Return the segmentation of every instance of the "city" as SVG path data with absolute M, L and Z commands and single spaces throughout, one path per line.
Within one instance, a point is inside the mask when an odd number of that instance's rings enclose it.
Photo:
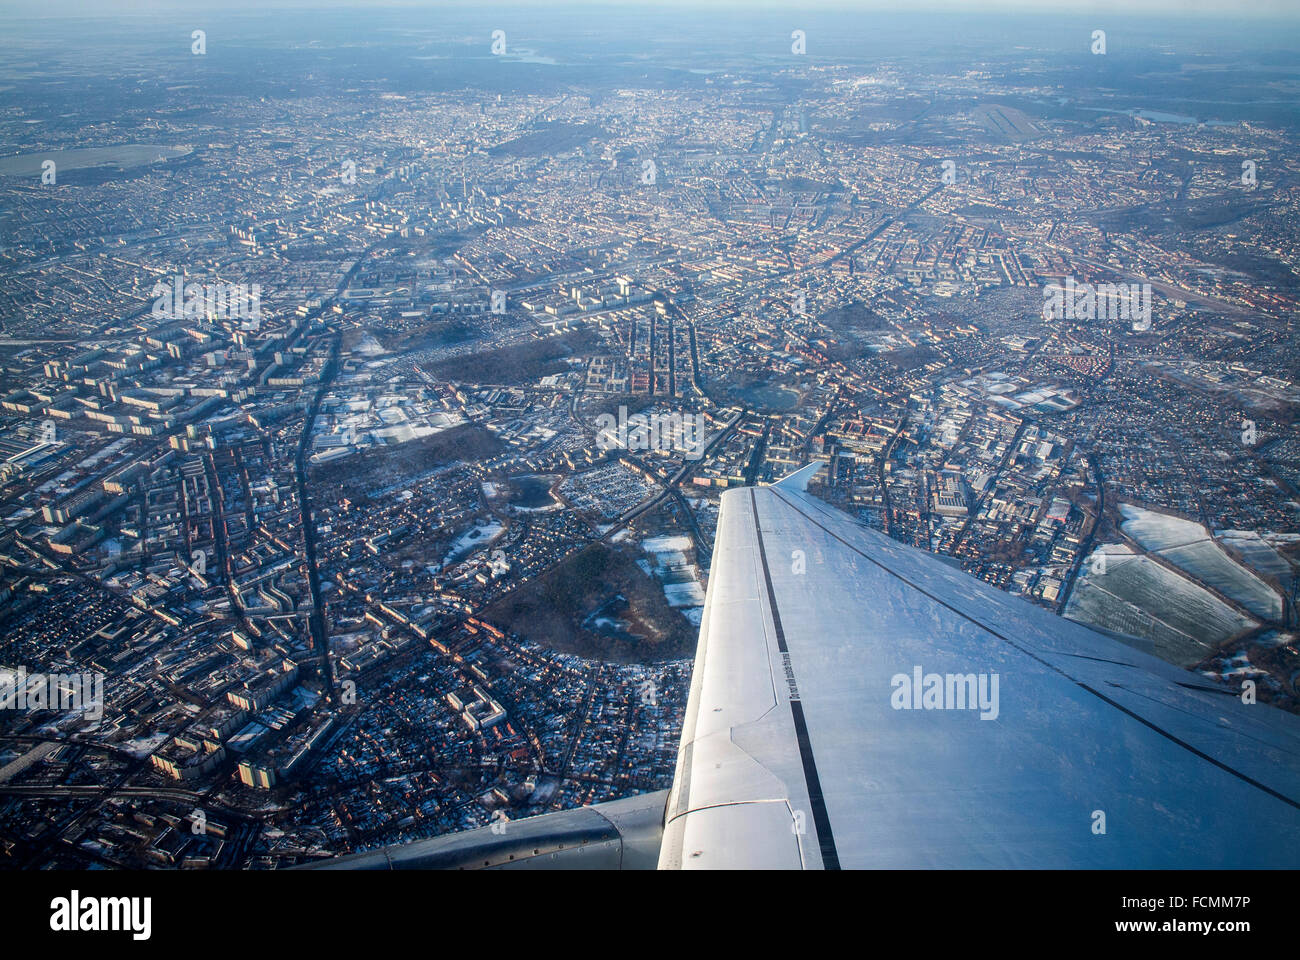
M 1236 694 L 1244 681 L 1269 708 L 1300 713 L 1296 570 L 1300 555 L 1300 375 L 1294 338 L 1300 283 L 1300 78 L 1272 52 L 1243 53 L 1230 37 L 1099 29 L 1085 17 L 1013 39 L 993 27 L 927 53 L 910 20 L 855 47 L 830 15 L 766 14 L 728 32 L 707 24 L 643 35 L 576 14 L 418 18 L 383 10 L 302 22 L 173 15 L 68 41 L 63 24 L 32 20 L 5 41 L 0 189 L 0 690 L 33 676 L 101 680 L 92 697 L 65 681 L 0 718 L 0 864 L 7 868 L 276 869 L 668 788 L 673 780 L 724 490 L 772 483 L 810 461 L 827 465 L 808 490 L 870 527 L 1062 617 L 1097 628 Z

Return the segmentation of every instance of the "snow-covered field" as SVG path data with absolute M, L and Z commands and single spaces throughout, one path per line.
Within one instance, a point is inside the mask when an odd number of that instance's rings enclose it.
M 500 522 L 495 520 L 487 523 L 474 526 L 459 537 L 443 561 L 443 568 L 461 560 L 470 553 L 490 543 L 503 533 L 504 528 Z
M 1158 513 L 1132 504 L 1122 503 L 1119 507 L 1125 521 L 1120 525 L 1123 532 L 1149 551 L 1158 551 L 1204 539 L 1210 536 L 1205 528 L 1198 523 Z
M 701 620 L 705 594 L 696 565 L 687 562 L 685 553 L 692 545 L 691 537 L 684 535 L 668 535 L 649 538 L 641 542 L 641 547 L 652 559 L 642 567 L 661 582 L 669 605 L 679 610 L 693 623 L 698 624 Z
M 1124 545 L 1106 545 L 1107 562 L 1104 575 L 1086 572 L 1097 568 L 1091 561 L 1073 590 L 1065 616 L 1073 620 L 1149 641 L 1155 654 L 1171 662 L 1186 666 L 1197 662 L 1222 641 L 1257 625 L 1256 621 L 1239 614 L 1208 591 L 1149 558 L 1136 556 Z
M 691 580 L 679 583 L 666 583 L 664 589 L 670 606 L 681 608 L 703 605 L 705 597 L 704 590 L 697 581 Z
M 1247 569 L 1232 559 L 1214 541 L 1204 540 L 1199 542 L 1162 551 L 1160 555 L 1187 572 L 1200 581 L 1239 603 L 1253 614 L 1266 619 L 1276 619 L 1281 616 L 1282 602 L 1280 595 Z
M 1236 602 L 1256 616 L 1265 619 L 1278 619 L 1282 611 L 1282 598 L 1275 590 L 1249 569 L 1234 559 L 1211 537 L 1205 527 L 1194 522 L 1161 514 L 1130 504 L 1120 504 L 1124 519 L 1122 531 L 1149 551 L 1157 554 L 1205 585 Z M 1269 560 L 1262 551 L 1271 551 L 1273 560 L 1285 567 L 1285 561 L 1256 537 L 1255 553 L 1265 562 Z
M 673 551 L 681 552 L 691 548 L 691 538 L 686 535 L 664 535 L 645 539 L 641 543 L 642 549 L 648 553 L 657 554 Z
M 1260 534 L 1252 531 L 1220 530 L 1220 538 L 1244 558 L 1247 564 L 1260 573 L 1277 578 L 1288 590 L 1292 579 L 1292 567 L 1273 545 L 1290 542 L 1291 535 Z
M 147 757 L 160 747 L 168 738 L 168 734 L 164 732 L 143 737 L 139 737 L 120 743 L 120 747 L 135 756 L 141 758 Z

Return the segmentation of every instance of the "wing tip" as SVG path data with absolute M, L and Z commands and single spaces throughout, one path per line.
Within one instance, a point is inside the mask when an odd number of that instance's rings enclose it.
M 808 483 L 826 464 L 822 461 L 814 461 L 803 466 L 775 482 L 773 486 L 799 491 L 806 490 Z

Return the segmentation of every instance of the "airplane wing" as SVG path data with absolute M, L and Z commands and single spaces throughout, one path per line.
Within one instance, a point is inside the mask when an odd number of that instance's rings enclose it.
M 660 868 L 1095 868 L 1294 867 L 1300 864 L 1300 718 L 1262 704 L 1252 705 L 1195 675 L 993 588 L 929 555 L 870 530 L 806 492 L 815 464 L 772 486 L 724 492 L 695 668 L 659 860 Z

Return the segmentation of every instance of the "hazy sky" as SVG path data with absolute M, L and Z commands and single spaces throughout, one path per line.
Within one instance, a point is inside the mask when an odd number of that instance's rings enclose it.
M 1202 15 L 1232 17 L 1300 17 L 1300 0 L 904 0 L 700 0 L 530 0 L 514 0 L 508 3 L 468 0 L 453 3 L 446 0 L 0 0 L 0 13 L 17 18 L 27 17 L 173 14 L 226 11 L 263 12 L 276 9 L 395 7 L 452 7 L 467 10 L 527 7 L 536 10 L 562 6 L 687 8 L 692 9 L 738 9 L 789 10 L 792 16 L 811 9 L 876 11 L 901 10 L 912 12 L 928 9 L 974 12 L 1023 12 L 1073 14 L 1139 14 Z

